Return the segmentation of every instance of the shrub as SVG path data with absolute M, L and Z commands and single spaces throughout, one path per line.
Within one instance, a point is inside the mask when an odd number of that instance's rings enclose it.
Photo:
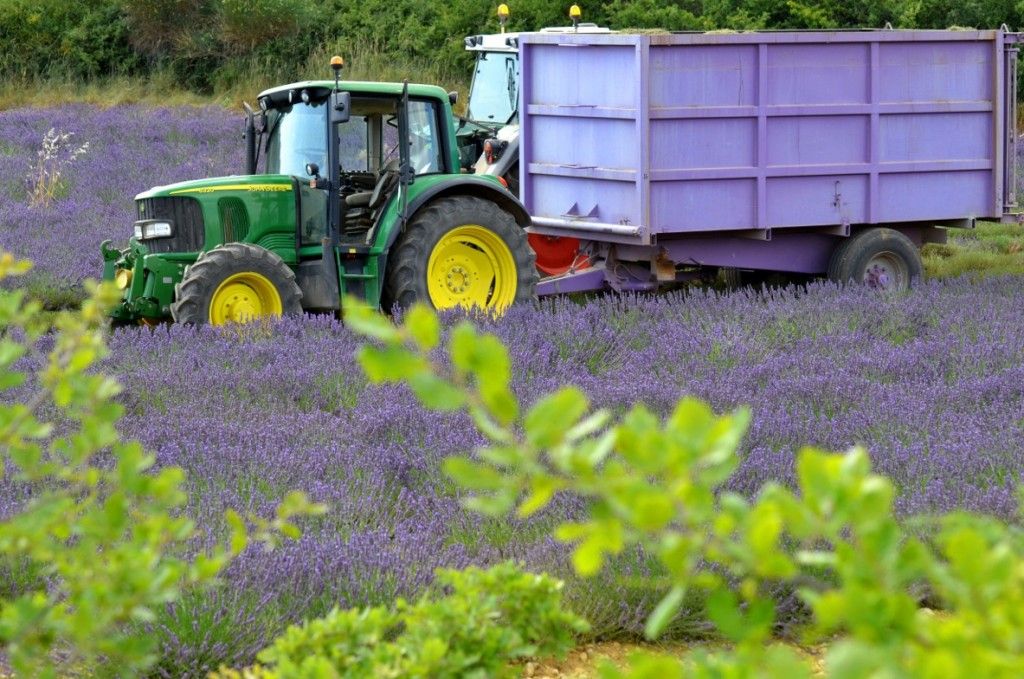
M 323 617 L 291 628 L 258 656 L 265 666 L 241 672 L 222 670 L 219 676 L 223 679 L 245 676 L 274 677 L 428 677 L 441 678 L 513 676 L 507 665 L 512 660 L 539 655 L 564 654 L 573 645 L 573 633 L 585 630 L 584 622 L 561 608 L 561 583 L 547 576 L 521 572 L 513 563 L 506 563 L 488 569 L 440 570 L 431 591 L 412 604 L 400 599 L 393 606 L 343 610 L 335 609 Z
M 221 7 L 224 40 L 237 52 L 246 52 L 259 45 L 283 37 L 293 35 L 306 26 L 313 16 L 311 4 L 302 0 L 222 0 Z
M 0 74 L 7 78 L 14 77 L 24 78 L 41 75 L 87 77 L 135 71 L 138 60 L 128 41 L 127 27 L 117 0 L 99 0 L 88 3 L 70 3 L 59 0 L 0 0 Z
M 200 31 L 211 15 L 210 1 L 206 0 L 122 0 L 122 6 L 130 29 L 131 43 L 141 53 L 151 55 L 166 54 L 189 41 L 187 35 Z

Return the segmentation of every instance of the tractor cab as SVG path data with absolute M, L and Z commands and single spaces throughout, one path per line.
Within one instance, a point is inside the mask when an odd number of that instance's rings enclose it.
M 403 167 L 409 185 L 419 176 L 449 172 L 443 126 L 444 114 L 442 101 L 435 97 L 409 96 L 407 90 L 391 92 L 366 92 L 347 90 L 346 116 L 330 115 L 330 90 L 319 83 L 301 83 L 263 93 L 259 101 L 264 112 L 257 133 L 252 174 L 290 175 L 300 179 L 302 200 L 300 239 L 303 244 L 316 245 L 329 235 L 331 219 L 336 219 L 339 242 L 368 245 L 373 239 L 374 229 L 391 200 L 399 195 Z M 399 144 L 401 128 L 407 129 L 408 145 Z

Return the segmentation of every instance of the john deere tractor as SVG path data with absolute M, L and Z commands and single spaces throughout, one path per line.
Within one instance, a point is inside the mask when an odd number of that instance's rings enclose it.
M 466 306 L 498 311 L 533 296 L 537 275 L 524 229 L 529 223 L 528 213 L 497 177 L 461 173 L 450 96 L 435 86 L 387 83 L 341 82 L 341 59 L 334 58 L 335 80 L 297 82 L 261 92 L 258 112 L 246 107 L 247 175 L 196 180 L 155 188 L 136 196 L 137 219 L 128 247 L 116 250 L 103 243 L 104 279 L 112 280 L 125 292 L 112 317 L 121 323 L 155 323 L 170 318 L 177 322 L 220 324 L 299 312 L 338 310 L 342 296 L 354 295 L 385 309 L 424 300 L 439 308 Z

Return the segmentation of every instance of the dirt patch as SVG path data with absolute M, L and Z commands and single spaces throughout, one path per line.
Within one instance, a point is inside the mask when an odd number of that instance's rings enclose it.
M 564 660 L 540 659 L 524 663 L 521 676 L 525 679 L 591 679 L 599 676 L 599 668 L 607 661 L 620 668 L 626 666 L 631 655 L 636 652 L 661 653 L 678 657 L 682 657 L 696 648 L 713 649 L 716 644 L 691 644 L 675 643 L 653 644 L 625 642 L 601 642 L 581 646 L 575 649 Z M 792 649 L 802 656 L 810 660 L 814 676 L 824 676 L 823 655 L 823 647 L 806 647 L 791 645 Z

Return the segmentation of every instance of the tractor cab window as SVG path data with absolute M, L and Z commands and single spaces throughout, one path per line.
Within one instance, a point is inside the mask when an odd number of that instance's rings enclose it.
M 469 98 L 469 108 L 467 115 L 470 120 L 500 124 L 504 124 L 511 119 L 518 106 L 518 55 L 514 53 L 488 52 L 479 52 Z
M 339 126 L 339 160 L 342 172 L 360 172 L 364 173 L 376 170 L 372 152 L 373 146 L 369 136 L 371 125 L 374 121 L 370 116 L 362 115 L 352 115 L 347 122 Z
M 437 106 L 435 102 L 415 100 L 410 100 L 408 111 L 410 138 L 409 142 L 410 164 L 415 175 L 444 172 L 443 144 Z M 390 131 L 384 134 L 385 149 L 385 160 L 397 159 L 399 155 L 397 127 L 397 115 L 390 117 L 387 122 Z
M 326 127 L 327 106 L 326 99 L 322 101 L 305 103 L 301 102 L 268 111 L 267 128 L 269 132 L 266 150 L 266 173 L 271 174 L 286 174 L 302 177 L 306 176 L 305 166 L 309 163 L 315 163 L 321 168 L 327 168 L 327 150 Z

